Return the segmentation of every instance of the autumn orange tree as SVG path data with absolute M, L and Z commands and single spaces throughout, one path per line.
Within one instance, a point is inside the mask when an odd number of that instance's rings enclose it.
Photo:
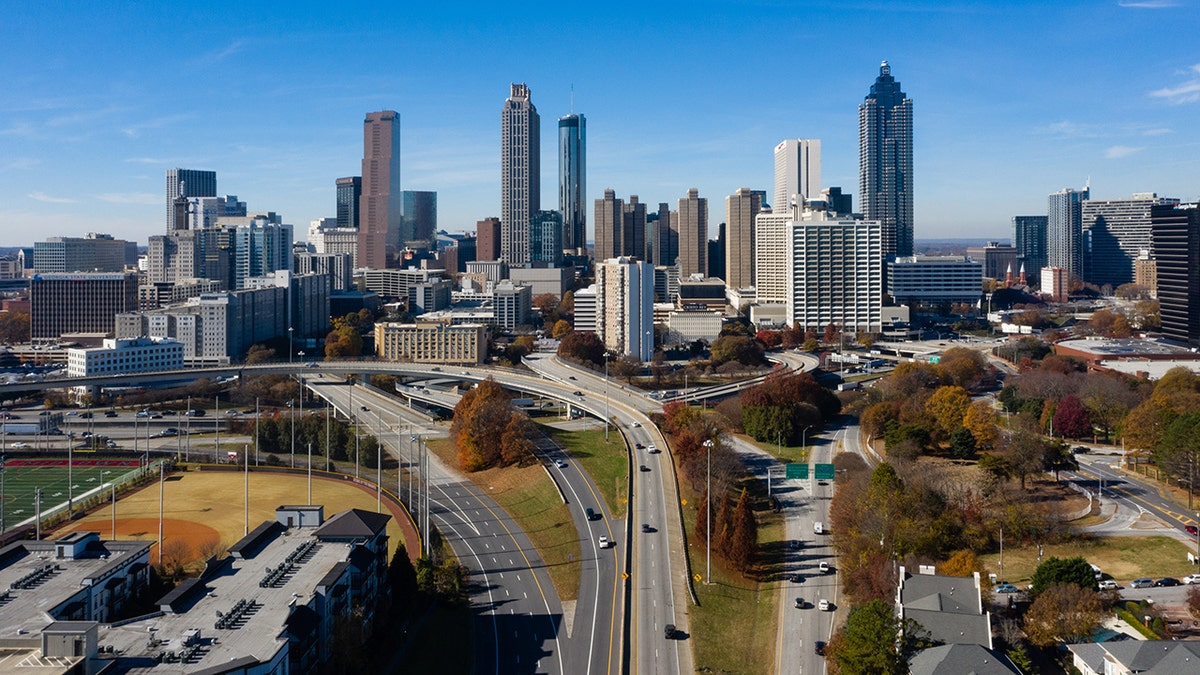
M 507 393 L 494 379 L 488 378 L 473 389 L 464 394 L 454 411 L 451 433 L 455 439 L 460 467 L 465 471 L 472 472 L 499 466 L 523 463 L 532 459 L 531 425 L 526 415 L 514 409 Z

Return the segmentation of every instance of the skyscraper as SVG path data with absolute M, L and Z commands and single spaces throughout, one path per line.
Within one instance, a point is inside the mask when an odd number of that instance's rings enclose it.
M 494 261 L 499 259 L 500 255 L 501 223 L 500 219 L 493 217 L 488 217 L 476 222 L 476 254 L 475 259 L 481 261 Z
M 563 217 L 563 233 L 562 238 L 564 249 L 573 250 L 586 250 L 586 118 L 581 114 L 572 113 L 558 119 L 559 137 L 559 208 Z
M 433 248 L 437 231 L 437 192 L 431 191 L 402 191 L 402 209 L 401 246 L 405 246 L 410 242 L 421 242 L 425 246 Z
M 394 111 L 386 110 L 367 114 L 364 121 L 364 153 L 362 163 L 362 189 L 359 212 L 359 232 L 355 267 L 387 268 L 388 249 L 397 250 L 400 245 L 400 222 L 402 211 L 400 181 L 400 115 Z
M 1177 205 L 1179 199 L 1161 198 L 1154 193 L 1136 193 L 1129 199 L 1103 200 L 1088 199 L 1082 203 L 1082 218 L 1083 280 L 1098 286 L 1108 285 L 1114 288 L 1134 281 L 1134 262 L 1141 252 L 1151 250 L 1151 212 L 1154 205 Z
M 594 260 L 601 261 L 619 257 L 622 246 L 621 240 L 623 231 L 624 213 L 624 205 L 623 200 L 616 198 L 614 189 L 605 189 L 603 198 L 595 200 L 594 231 L 595 248 L 594 253 Z
M 1151 206 L 1153 248 L 1156 259 L 1158 298 L 1160 303 L 1162 332 L 1166 337 L 1193 346 L 1200 345 L 1200 210 L 1196 204 L 1177 205 L 1163 204 Z
M 820 139 L 786 139 L 777 145 L 774 150 L 775 170 L 774 201 L 771 205 L 776 212 L 783 212 L 787 210 L 791 196 L 799 194 L 805 199 L 817 198 L 820 194 Z
M 898 82 L 891 76 L 889 64 L 885 60 L 881 65 L 879 75 L 859 109 L 860 155 L 860 201 L 865 218 L 881 222 L 884 256 L 911 256 L 913 247 L 913 139 L 912 100 L 906 97 Z
M 678 222 L 677 213 L 671 211 L 668 204 L 664 202 L 659 204 L 658 210 L 653 229 L 653 239 L 650 245 L 652 262 L 656 265 L 663 266 L 674 266 L 678 256 Z
M 729 289 L 741 289 L 755 286 L 755 220 L 761 208 L 761 199 L 748 188 L 739 188 L 734 195 L 726 196 L 726 221 L 724 261 L 724 278 Z M 776 157 L 777 175 L 777 203 L 786 205 L 786 201 L 778 203 L 778 188 L 779 184 L 778 165 L 779 152 L 777 147 Z M 775 207 L 774 212 L 786 212 L 782 207 Z M 794 192 L 790 194 L 803 194 Z
M 707 273 L 708 216 L 707 199 L 699 197 L 697 188 L 690 188 L 685 198 L 678 200 L 678 256 L 681 280 L 695 274 L 703 275 Z
M 883 263 L 881 226 L 878 222 L 841 217 L 822 211 L 807 211 L 802 216 L 802 221 L 790 223 L 791 245 L 789 252 L 789 264 L 787 321 L 790 325 L 820 331 L 831 323 L 848 332 L 882 332 Z
M 358 229 L 360 224 L 359 208 L 362 192 L 362 176 L 357 176 L 336 178 L 336 227 Z
M 186 221 L 180 222 L 176 215 L 176 200 L 180 197 L 217 197 L 216 186 L 216 175 L 215 171 L 175 168 L 166 171 L 166 231 L 170 232 L 179 229 L 187 229 Z
M 531 100 L 528 85 L 512 83 L 510 96 L 505 102 L 501 117 L 501 256 L 510 266 L 524 265 L 530 261 L 530 222 L 534 212 L 540 209 L 540 118 Z
M 531 263 L 546 264 L 557 266 L 561 265 L 563 258 L 563 215 L 555 210 L 540 210 L 535 212 L 531 220 L 530 232 L 531 236 Z
M 1090 190 L 1086 187 L 1081 191 L 1066 189 L 1048 195 L 1047 236 L 1047 266 L 1064 269 L 1069 276 L 1082 276 L 1082 202 L 1089 198 Z
M 1028 279 L 1040 279 L 1040 270 L 1047 265 L 1047 234 L 1048 218 L 1044 216 L 1014 216 L 1012 220 L 1013 228 L 1013 244 L 1017 251 L 1017 263 L 1013 273 L 1018 273 L 1023 265 Z
M 621 251 L 618 255 L 633 257 L 644 262 L 645 252 L 645 241 L 647 213 L 645 204 L 640 202 L 637 195 L 631 195 L 623 207 Z
M 622 354 L 630 354 L 642 361 L 651 360 L 654 351 L 653 338 L 654 266 L 628 257 L 619 257 L 597 262 L 595 267 L 596 281 L 596 332 L 607 348 Z

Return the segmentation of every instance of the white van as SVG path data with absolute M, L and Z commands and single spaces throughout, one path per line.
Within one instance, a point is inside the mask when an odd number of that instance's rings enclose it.
M 813 527 L 814 533 L 819 535 L 824 534 L 824 530 L 823 523 L 819 521 L 815 522 Z

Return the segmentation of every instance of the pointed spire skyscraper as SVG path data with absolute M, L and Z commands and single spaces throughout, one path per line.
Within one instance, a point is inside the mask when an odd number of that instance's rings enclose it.
M 913 101 L 907 97 L 891 74 L 888 62 L 883 61 L 877 78 L 859 109 L 860 135 L 860 201 L 865 219 L 881 221 L 883 236 L 883 252 L 885 256 L 911 256 L 913 252 Z

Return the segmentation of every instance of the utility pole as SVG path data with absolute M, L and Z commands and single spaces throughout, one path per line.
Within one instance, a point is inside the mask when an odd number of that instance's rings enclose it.
M 713 439 L 708 439 L 702 443 L 707 449 L 706 491 L 706 585 L 711 585 L 711 527 L 712 511 L 711 488 L 711 451 L 714 445 Z

